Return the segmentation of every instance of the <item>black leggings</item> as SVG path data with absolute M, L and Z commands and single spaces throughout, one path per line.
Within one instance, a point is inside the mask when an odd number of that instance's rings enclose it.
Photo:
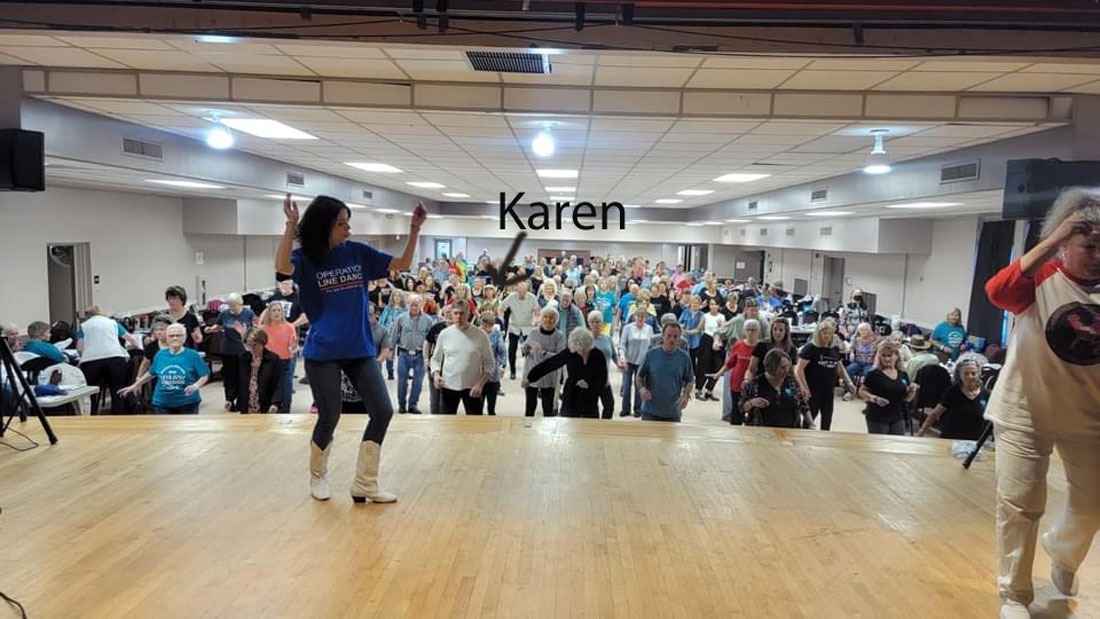
M 522 336 L 515 334 L 509 333 L 508 338 L 509 342 L 508 347 L 508 357 L 510 374 L 513 378 L 517 373 L 516 356 L 520 340 Z
M 835 396 L 833 387 L 826 389 L 822 387 L 819 392 L 811 391 L 811 396 L 808 402 L 811 414 L 814 420 L 818 419 L 819 413 L 821 418 L 820 429 L 825 431 L 830 430 L 833 413 L 834 401 Z
M 612 387 L 608 384 L 604 389 L 600 396 L 602 411 L 602 419 L 612 419 L 614 414 L 615 404 Z
M 525 416 L 533 417 L 538 406 L 539 399 L 542 403 L 543 417 L 549 417 L 556 416 L 555 406 L 555 388 L 539 388 L 529 387 L 525 389 L 526 403 Z
M 238 399 L 239 385 L 239 362 L 240 358 L 238 354 L 225 353 L 222 357 L 221 374 L 221 379 L 223 384 L 225 400 L 227 403 L 235 403 Z M 234 404 L 233 410 L 237 409 Z
M 498 380 L 498 382 L 487 382 L 482 391 L 487 410 L 487 414 L 494 417 L 496 413 L 496 402 L 500 390 L 501 384 Z
M 100 387 L 105 383 L 108 387 L 110 392 L 111 406 L 111 414 L 116 415 L 125 414 L 125 399 L 117 394 L 119 390 L 127 386 L 127 359 L 120 357 L 112 357 L 84 362 L 79 366 L 85 377 L 86 385 Z M 96 395 L 96 402 L 93 408 L 97 413 L 101 404 Z
M 313 361 L 306 358 L 305 369 L 318 411 L 318 417 L 312 435 L 313 441 L 319 448 L 325 449 L 331 441 L 342 411 L 341 386 L 341 371 L 348 377 L 364 404 L 370 418 L 363 435 L 362 441 L 373 441 L 382 444 L 393 414 L 393 409 L 385 382 L 378 364 L 374 356 L 355 359 L 331 361 Z
M 475 397 L 470 394 L 471 389 L 455 390 L 441 388 L 442 414 L 457 415 L 459 403 L 461 402 L 467 415 L 482 415 L 484 401 L 484 397 Z
M 697 391 L 705 388 L 708 391 L 713 391 L 715 384 L 715 378 L 706 376 L 719 370 L 721 359 L 721 351 L 715 351 L 713 348 L 714 341 L 711 336 L 704 334 L 701 339 L 698 356 L 698 364 L 695 369 L 695 387 Z

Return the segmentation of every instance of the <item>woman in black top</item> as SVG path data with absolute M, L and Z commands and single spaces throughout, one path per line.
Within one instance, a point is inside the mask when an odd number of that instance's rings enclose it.
M 918 434 L 922 435 L 938 420 L 942 418 L 940 438 L 962 440 L 978 440 L 984 427 L 984 411 L 990 395 L 983 388 L 980 379 L 981 363 L 977 356 L 964 356 L 955 364 L 953 385 L 946 390 L 932 413 L 927 417 Z
M 770 325 L 770 338 L 762 338 L 754 348 L 752 352 L 752 357 L 745 375 L 745 381 L 750 380 L 756 376 L 763 363 L 765 356 L 769 350 L 776 349 L 785 352 L 793 362 L 798 359 L 798 350 L 794 345 L 791 339 L 789 322 L 784 318 L 774 318 Z
M 260 329 L 250 329 L 244 337 L 245 351 L 240 355 L 239 368 L 239 388 L 235 409 L 243 414 L 276 413 L 281 395 L 280 379 L 282 375 L 282 361 L 277 355 L 265 348 L 268 340 L 267 333 Z
M 598 408 L 600 397 L 608 383 L 607 361 L 603 353 L 594 347 L 594 338 L 592 332 L 585 328 L 579 327 L 570 332 L 566 349 L 544 360 L 530 370 L 523 382 L 525 389 L 529 381 L 534 382 L 563 366 L 566 366 L 567 375 L 564 382 L 560 415 L 564 417 L 577 417 L 598 418 Z
M 656 309 L 657 315 L 659 317 L 672 312 L 672 302 L 669 296 L 667 286 L 664 282 L 658 282 L 653 287 L 653 293 L 651 297 L 651 301 Z
M 917 393 L 917 385 L 910 382 L 908 375 L 897 367 L 898 353 L 898 344 L 891 340 L 885 340 L 879 344 L 874 368 L 867 374 L 859 391 L 860 397 L 868 403 L 865 412 L 868 433 L 904 435 L 903 405 L 914 399 Z
M 165 298 L 168 305 L 167 315 L 174 321 L 184 325 L 186 332 L 184 347 L 194 349 L 202 342 L 203 337 L 198 318 L 186 308 L 187 296 L 186 290 L 181 286 L 171 286 L 166 289 Z
M 759 425 L 792 428 L 812 427 L 813 421 L 809 407 L 791 373 L 792 362 L 783 350 L 772 349 L 765 355 L 763 372 L 744 385 L 738 405 L 746 416 L 748 425 Z
M 827 318 L 818 322 L 811 340 L 801 349 L 795 374 L 804 398 L 808 400 L 812 416 L 816 420 L 820 413 L 822 430 L 830 430 L 833 412 L 834 392 L 838 378 L 843 380 L 851 392 L 856 390 L 841 360 L 841 354 L 835 345 L 836 322 Z

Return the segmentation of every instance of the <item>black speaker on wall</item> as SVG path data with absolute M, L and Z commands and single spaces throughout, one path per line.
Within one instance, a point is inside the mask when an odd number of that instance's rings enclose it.
M 0 129 L 0 191 L 45 191 L 45 182 L 44 133 L 19 129 Z
M 1056 159 L 1007 160 L 1002 215 L 1003 219 L 1042 219 L 1063 190 L 1068 187 L 1077 186 L 1095 187 L 1100 184 L 1100 161 L 1063 161 Z

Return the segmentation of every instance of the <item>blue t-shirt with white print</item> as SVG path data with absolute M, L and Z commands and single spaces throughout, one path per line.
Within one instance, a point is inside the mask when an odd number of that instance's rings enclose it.
M 310 322 L 310 327 L 303 350 L 303 356 L 309 360 L 324 361 L 373 357 L 376 353 L 368 317 L 367 282 L 387 277 L 392 256 L 360 242 L 348 241 L 331 250 L 320 263 L 315 264 L 299 249 L 294 250 L 292 257 L 294 268 L 293 278 L 299 287 L 301 305 Z
M 194 349 L 182 348 L 179 353 L 173 354 L 169 348 L 158 351 L 148 371 L 152 375 L 157 377 L 157 382 L 154 390 L 153 401 L 154 406 L 165 407 L 179 407 L 198 403 L 202 400 L 198 390 L 189 395 L 185 393 L 186 387 L 196 382 L 202 377 L 208 375 L 209 371 L 205 361 Z

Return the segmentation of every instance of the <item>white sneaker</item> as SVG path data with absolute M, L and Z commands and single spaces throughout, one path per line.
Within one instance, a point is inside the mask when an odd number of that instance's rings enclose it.
M 1012 600 L 1004 600 L 1001 605 L 999 615 L 1000 619 L 1030 619 L 1031 616 L 1027 606 Z
M 1079 583 L 1075 573 L 1059 567 L 1053 562 L 1054 558 L 1050 548 L 1050 533 L 1049 531 L 1041 535 L 1040 539 L 1045 552 L 1052 558 L 1051 580 L 1056 587 L 1063 595 L 1071 597 L 1078 595 Z
M 842 395 L 842 400 L 846 402 L 850 401 L 854 398 L 850 392 L 845 392 L 843 396 Z

